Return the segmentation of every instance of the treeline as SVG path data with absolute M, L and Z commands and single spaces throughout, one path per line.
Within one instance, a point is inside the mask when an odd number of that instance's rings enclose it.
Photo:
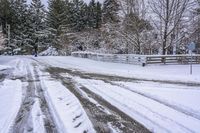
M 30 54 L 33 47 L 38 47 L 42 51 L 50 47 L 54 48 L 58 51 L 69 53 L 73 51 L 81 50 L 108 53 L 131 54 L 183 54 L 188 53 L 188 44 L 192 42 L 198 45 L 196 51 L 200 53 L 200 4 L 199 0 L 127 0 L 106 0 L 102 3 L 100 3 L 96 0 L 92 0 L 87 4 L 82 0 L 48 0 L 48 10 L 41 2 L 41 0 L 32 0 L 31 4 L 28 5 L 26 0 L 0 0 L 0 22 L 3 26 L 3 32 L 7 37 L 7 41 L 4 42 L 6 51 L 14 52 L 17 50 L 22 53 Z
M 13 52 L 14 49 L 19 49 L 19 51 L 24 50 L 24 52 L 27 52 L 27 50 L 37 45 L 34 43 L 39 41 L 36 40 L 44 40 L 45 37 L 46 36 L 45 31 L 47 27 L 45 19 L 45 9 L 43 5 L 42 6 L 41 1 L 35 0 L 32 1 L 31 5 L 27 5 L 27 1 L 25 0 L 1 0 L 0 3 L 0 21 L 2 25 L 3 31 L 3 33 L 7 36 L 7 40 L 5 44 L 5 51 L 14 53 Z M 44 41 L 43 42 L 40 43 L 44 43 Z
M 97 29 L 101 28 L 102 24 L 108 22 L 117 21 L 116 16 L 118 10 L 118 6 L 115 0 L 106 0 L 103 5 L 99 1 L 91 0 L 89 4 L 87 4 L 82 0 L 71 0 L 73 1 L 65 0 L 49 0 L 47 5 L 49 5 L 47 10 L 41 2 L 41 0 L 32 0 L 31 4 L 29 5 L 26 0 L 0 0 L 0 22 L 3 28 L 3 33 L 8 36 L 10 35 L 9 40 L 7 40 L 6 45 L 7 49 L 13 50 L 18 48 L 22 51 L 31 52 L 26 50 L 30 50 L 34 47 L 38 47 L 38 46 L 46 48 L 52 46 L 57 48 L 61 48 L 60 38 L 62 33 L 71 32 L 80 32 L 87 29 Z

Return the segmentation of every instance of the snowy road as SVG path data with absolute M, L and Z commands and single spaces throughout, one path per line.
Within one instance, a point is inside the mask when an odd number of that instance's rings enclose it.
M 102 132 L 106 133 L 119 132 L 129 133 L 138 132 L 143 133 L 154 132 L 158 133 L 163 132 L 167 132 L 196 133 L 200 132 L 200 71 L 200 65 L 196 65 L 194 68 L 195 75 L 191 76 L 182 73 L 178 73 L 179 70 L 184 70 L 186 66 L 177 66 L 176 76 L 168 75 L 159 75 L 159 72 L 164 74 L 165 70 L 160 70 L 165 66 L 154 66 L 158 69 L 158 73 L 154 70 L 153 66 L 146 69 L 143 76 L 141 71 L 144 71 L 142 67 L 136 67 L 132 69 L 130 65 L 123 65 L 111 63 L 101 63 L 82 59 L 78 59 L 70 57 L 43 57 L 35 58 L 27 56 L 11 57 L 2 57 L 0 59 L 0 115 L 0 133 L 21 133 L 25 132 L 44 133 L 46 132 L 51 133 L 85 133 Z M 164 68 L 170 73 L 176 71 L 169 66 Z M 129 75 L 124 69 L 128 69 Z M 145 72 L 149 69 L 152 72 Z M 134 72 L 134 70 L 141 72 Z

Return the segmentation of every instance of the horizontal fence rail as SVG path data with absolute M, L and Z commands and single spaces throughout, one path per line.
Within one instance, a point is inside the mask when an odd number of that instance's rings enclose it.
M 140 65 L 144 66 L 148 64 L 187 64 L 191 63 L 196 64 L 200 64 L 200 55 L 163 55 L 143 55 L 125 54 L 102 54 L 87 52 L 73 52 L 72 55 L 73 56 L 75 57 L 86 58 L 94 60 L 107 62 L 120 63 L 131 64 Z
M 164 55 L 162 56 L 146 56 L 146 63 L 149 64 L 156 64 L 160 63 L 171 64 L 187 64 L 191 63 L 196 64 L 200 64 L 200 55 L 175 55 L 171 56 L 173 55 Z

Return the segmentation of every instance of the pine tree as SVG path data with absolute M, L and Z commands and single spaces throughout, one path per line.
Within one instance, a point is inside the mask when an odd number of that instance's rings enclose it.
M 96 26 L 96 5 L 95 0 L 91 0 L 88 7 L 88 26 L 92 28 L 95 28 Z
M 119 22 L 118 12 L 119 10 L 119 5 L 116 0 L 105 0 L 103 4 L 103 14 L 102 12 L 103 18 L 103 23 L 109 23 L 107 22 L 111 23 L 114 23 Z
M 6 30 L 6 24 L 10 24 L 12 19 L 11 18 L 11 13 L 12 11 L 11 6 L 11 2 L 8 0 L 0 0 L 0 25 L 2 25 L 3 32 L 5 35 L 7 31 Z
M 32 30 L 31 37 L 31 42 L 33 46 L 38 47 L 38 45 L 40 46 L 46 42 L 45 40 L 46 34 L 45 36 L 46 32 L 45 29 L 46 31 L 45 19 L 44 21 L 45 17 L 45 10 L 44 6 L 41 2 L 41 0 L 32 0 L 31 7 L 30 5 L 31 19 L 31 26 Z
M 200 16 L 200 0 L 198 0 L 198 5 L 197 12 Z
M 101 6 L 102 6 L 100 2 L 97 2 L 96 5 L 96 10 L 95 8 L 96 12 L 96 15 L 95 13 L 96 19 L 96 28 L 100 28 L 101 27 L 102 19 L 102 11 Z
M 32 20 L 33 27 L 35 31 L 39 31 L 44 29 L 45 27 L 44 18 L 45 20 L 45 10 L 44 6 L 41 2 L 41 0 L 32 0 L 32 2 L 30 8 Z
M 70 0 L 65 0 L 65 26 L 64 27 L 67 32 L 71 27 L 71 25 L 70 25 L 73 21 L 73 6 L 72 2 L 68 1 Z
M 28 10 L 28 8 L 27 1 L 25 0 L 15 0 L 17 1 L 13 1 L 11 8 L 13 9 L 13 15 L 14 15 L 12 19 L 11 31 L 12 31 L 11 35 L 12 39 L 11 41 L 14 47 L 26 47 L 30 45 L 30 34 L 32 31 L 30 27 L 31 27 L 31 21 L 30 14 L 30 10 Z
M 83 0 L 73 0 L 72 3 L 72 11 L 71 26 L 73 30 L 77 31 L 81 31 L 86 28 L 87 24 L 87 7 L 86 2 L 85 4 Z
M 49 5 L 48 10 L 49 10 L 47 14 L 47 18 L 46 21 L 48 26 L 49 36 L 50 40 L 49 41 L 51 44 L 52 45 L 57 48 L 60 48 L 60 36 L 62 32 L 62 28 L 67 24 L 66 9 L 65 1 L 61 0 L 50 0 L 49 3 Z
M 101 6 L 102 6 L 100 2 L 99 1 L 95 2 L 95 0 L 91 0 L 88 6 L 87 15 L 88 15 L 87 20 L 88 27 L 93 28 L 97 28 L 97 29 L 101 27 L 102 19 L 102 11 Z

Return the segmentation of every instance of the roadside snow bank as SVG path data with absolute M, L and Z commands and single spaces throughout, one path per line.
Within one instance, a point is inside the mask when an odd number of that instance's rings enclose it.
M 10 128 L 12 125 L 20 107 L 20 106 L 22 99 L 22 84 L 20 80 L 9 80 L 5 79 L 3 83 L 0 83 L 0 133 L 8 133 Z

